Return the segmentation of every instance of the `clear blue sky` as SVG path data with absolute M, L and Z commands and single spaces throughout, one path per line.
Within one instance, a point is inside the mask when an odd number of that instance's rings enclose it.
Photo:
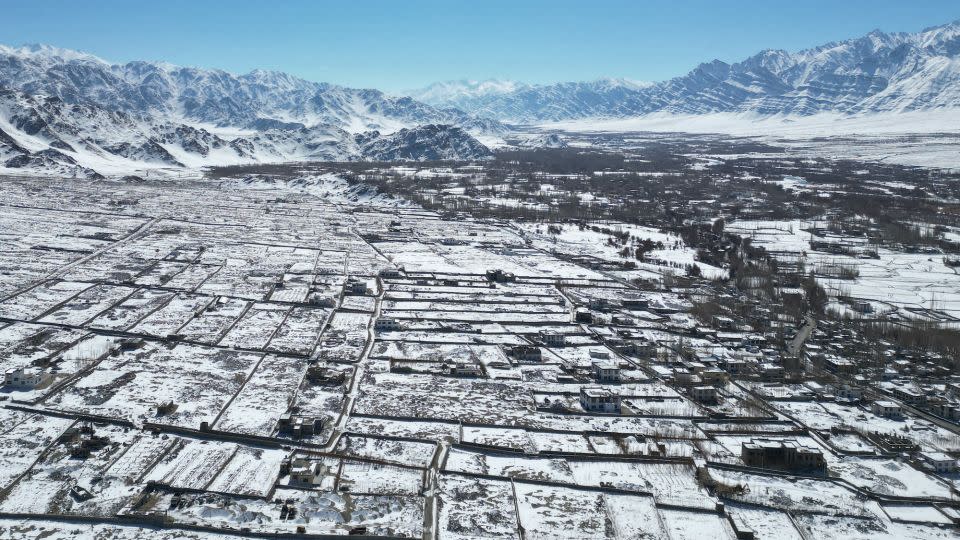
M 414 0 L 273 1 L 155 0 L 36 0 L 22 1 L 0 0 L 0 42 L 10 45 L 42 43 L 87 51 L 112 61 L 163 60 L 182 65 L 221 68 L 238 73 L 260 68 L 286 71 L 310 80 L 393 90 L 415 88 L 437 80 L 503 78 L 537 83 L 589 79 L 607 76 L 656 81 L 683 74 L 701 62 L 716 58 L 734 62 L 767 47 L 795 50 L 863 34 L 871 30 L 912 31 L 960 19 L 960 0 L 759 0 L 633 1 L 501 0 L 422 1 Z

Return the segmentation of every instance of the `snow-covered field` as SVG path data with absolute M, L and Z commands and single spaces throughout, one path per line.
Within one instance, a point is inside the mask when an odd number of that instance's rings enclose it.
M 826 278 L 818 279 L 828 292 L 873 302 L 877 312 L 886 312 L 900 308 L 930 309 L 942 311 L 954 317 L 960 317 L 960 274 L 953 268 L 947 266 L 941 254 L 908 253 L 880 247 L 876 249 L 879 259 L 832 254 L 811 250 L 810 241 L 819 239 L 807 231 L 819 224 L 808 221 L 774 221 L 739 220 L 728 223 L 727 230 L 752 238 L 753 243 L 781 256 L 801 257 L 809 270 L 821 265 L 845 264 L 856 268 L 860 274 L 854 279 L 846 280 Z M 837 240 L 853 245 L 865 245 L 862 238 L 836 237 Z M 912 319 L 918 316 L 903 311 L 904 316 Z
M 50 536 L 165 537 L 134 527 L 163 515 L 165 527 L 202 526 L 261 534 L 364 534 L 421 539 L 429 528 L 440 538 L 733 538 L 731 515 L 763 534 L 789 536 L 799 530 L 821 531 L 824 512 L 859 530 L 936 532 L 945 519 L 935 505 L 950 501 L 950 483 L 906 459 L 882 458 L 862 433 L 846 431 L 822 440 L 834 428 L 899 432 L 928 452 L 960 452 L 960 440 L 944 427 L 913 416 L 900 420 L 877 417 L 864 406 L 798 399 L 801 386 L 717 380 L 720 403 L 699 403 L 678 379 L 685 372 L 717 375 L 717 358 L 738 354 L 755 359 L 770 353 L 745 345 L 744 331 L 723 342 L 692 315 L 699 287 L 721 287 L 727 269 L 702 263 L 679 236 L 653 227 L 614 222 L 520 222 L 444 216 L 372 195 L 349 199 L 336 179 L 310 177 L 307 187 L 259 181 L 231 189 L 189 181 L 161 183 L 7 180 L 0 212 L 5 249 L 0 252 L 0 363 L 44 375 L 43 381 L 0 390 L 0 511 L 36 516 L 37 520 L 0 520 L 0 536 Z M 897 281 L 912 280 L 950 300 L 951 277 L 928 271 L 921 259 L 882 249 L 879 260 L 860 259 L 861 275 L 850 287 L 889 288 L 882 301 L 903 308 L 923 304 Z M 745 469 L 739 457 L 744 443 L 761 436 L 822 449 L 830 477 L 802 478 Z M 726 226 L 778 251 L 806 252 L 809 240 L 798 222 L 732 222 Z M 595 391 L 619 400 L 620 410 L 593 411 L 583 397 Z M 694 287 L 664 287 L 693 264 L 703 276 Z M 653 245 L 633 269 L 623 268 L 622 248 Z M 885 511 L 876 500 L 901 494 L 917 498 L 915 513 L 905 503 Z M 41 521 L 45 514 L 97 520 L 83 523 Z M 47 193 L 34 219 L 19 209 Z M 619 370 L 620 382 L 599 378 L 600 367 Z M 672 351 L 682 346 L 701 355 L 680 361 Z M 575 321 L 575 312 L 591 307 L 592 323 Z M 762 411 L 753 393 L 765 399 L 773 412 Z M 627 281 L 646 276 L 643 288 Z M 138 204 L 113 204 L 118 196 Z
M 750 138 L 786 148 L 795 155 L 825 156 L 931 167 L 960 168 L 960 109 L 874 114 L 847 115 L 836 113 L 821 113 L 809 116 L 787 115 L 761 115 L 753 112 L 680 115 L 657 113 L 634 118 L 582 119 L 541 124 L 539 129 L 578 132 L 602 132 L 613 133 L 648 132 L 707 134 L 724 134 Z

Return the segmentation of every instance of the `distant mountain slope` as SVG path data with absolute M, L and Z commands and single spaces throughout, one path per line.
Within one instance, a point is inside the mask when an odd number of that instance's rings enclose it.
M 41 45 L 17 48 L 0 46 L 0 85 L 30 94 L 58 97 L 70 104 L 95 104 L 106 109 L 153 115 L 175 120 L 254 129 L 310 127 L 320 124 L 336 126 L 351 132 L 374 130 L 385 132 L 427 124 L 448 124 L 461 126 L 469 130 L 497 131 L 504 129 L 495 122 L 481 120 L 454 108 L 436 108 L 406 97 L 391 97 L 373 89 L 353 89 L 331 84 L 310 82 L 281 72 L 257 70 L 241 76 L 222 71 L 174 66 L 166 63 L 137 61 L 124 64 L 112 64 L 88 54 Z
M 26 172 L 91 177 L 106 174 L 118 174 L 135 169 L 193 167 L 242 163 L 317 160 L 358 160 L 480 159 L 490 156 L 489 150 L 461 128 L 445 125 L 428 125 L 402 129 L 392 134 L 369 133 L 363 136 L 363 145 L 353 135 L 340 127 L 324 124 L 302 127 L 246 132 L 243 136 L 226 138 L 201 127 L 169 120 L 165 116 L 111 110 L 92 104 L 70 104 L 58 97 L 33 96 L 17 91 L 0 89 L 0 167 Z
M 765 50 L 741 62 L 730 64 L 717 60 L 702 64 L 687 74 L 667 81 L 645 86 L 616 80 L 545 85 L 468 85 L 453 83 L 435 85 L 412 94 L 436 106 L 452 105 L 478 115 L 514 122 L 533 122 L 596 117 L 623 118 L 659 112 L 682 114 L 701 114 L 719 112 L 755 112 L 761 114 L 810 115 L 822 112 L 859 113 L 890 113 L 960 107 L 960 21 L 913 33 L 887 33 L 875 31 L 863 37 L 829 44 L 795 53 L 778 50 Z
M 369 159 L 384 161 L 410 160 L 417 161 L 424 161 L 457 159 L 461 156 L 470 156 L 477 158 L 493 156 L 490 150 L 460 128 L 440 125 L 428 125 L 410 129 L 404 129 L 382 138 L 377 132 L 357 137 L 363 155 Z
M 625 114 L 639 105 L 635 102 L 650 84 L 618 79 L 602 79 L 591 82 L 570 82 L 547 85 L 529 85 L 515 82 L 489 81 L 478 82 L 456 81 L 435 84 L 412 93 L 413 97 L 436 106 L 451 106 L 470 111 L 478 116 L 521 122 L 546 119 L 568 119 L 594 115 L 592 111 L 618 111 Z

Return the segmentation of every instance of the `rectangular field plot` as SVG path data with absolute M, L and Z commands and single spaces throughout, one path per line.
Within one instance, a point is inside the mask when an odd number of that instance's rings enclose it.
M 41 318 L 40 322 L 45 322 L 72 325 L 80 325 L 107 310 L 124 299 L 131 294 L 135 292 L 135 288 L 125 287 L 117 287 L 106 285 L 97 285 L 80 293 L 72 298 L 53 312 Z
M 260 303 L 252 306 L 246 313 L 228 332 L 220 342 L 221 346 L 235 347 L 250 349 L 263 349 L 281 324 L 286 316 L 289 307 L 284 305 Z
M 440 538 L 464 539 L 486 538 L 509 539 L 519 539 L 518 520 L 511 483 L 507 481 L 475 478 L 451 474 L 442 474 L 438 481 L 439 491 L 439 534 Z
M 175 488 L 196 489 L 205 489 L 239 450 L 237 444 L 214 441 L 187 439 L 180 439 L 174 449 L 169 452 L 155 465 L 145 479 Z
M 172 347 L 148 342 L 142 348 L 105 358 L 94 370 L 48 401 L 47 405 L 54 408 L 132 420 L 138 422 L 149 421 L 195 428 L 199 428 L 201 422 L 212 422 L 233 394 L 237 392 L 250 371 L 259 359 L 259 355 L 180 344 Z M 174 411 L 157 416 L 157 406 L 172 403 Z
M 0 410 L 0 416 L 3 420 L 5 432 L 0 435 L 0 459 L 5 464 L 0 469 L 0 489 L 6 487 L 18 476 L 27 470 L 35 460 L 39 458 L 44 449 L 54 441 L 61 433 L 74 422 L 70 419 L 33 415 L 26 416 L 20 413 L 12 411 Z
M 0 316 L 14 319 L 27 320 L 33 320 L 54 307 L 87 289 L 94 285 L 90 283 L 63 281 L 42 284 L 5 301 L 0 304 Z
M 0 339 L 7 343 L 0 343 L 0 367 L 5 371 L 11 368 L 27 367 L 36 362 L 53 357 L 79 341 L 88 333 L 84 330 L 70 329 L 25 323 L 17 323 L 0 330 Z
M 138 437 L 116 461 L 111 465 L 106 474 L 132 483 L 137 481 L 147 473 L 153 464 L 164 456 L 175 444 L 178 439 L 164 438 L 144 434 Z
M 161 337 L 176 333 L 207 305 L 211 302 L 212 298 L 203 296 L 183 294 L 179 294 L 160 309 L 152 313 L 135 326 L 131 331 Z
M 309 355 L 318 339 L 322 328 L 325 322 L 330 315 L 330 310 L 299 307 L 293 307 L 290 312 L 269 343 L 266 349 L 276 352 Z
M 379 438 L 344 435 L 339 440 L 336 446 L 336 453 L 346 456 L 358 457 L 375 459 L 398 464 L 419 467 L 427 467 L 433 458 L 436 448 L 435 444 L 423 442 L 404 441 Z
M 401 467 L 374 463 L 345 460 L 343 466 L 339 482 L 341 489 L 347 487 L 351 493 L 386 495 L 418 495 L 423 487 L 423 471 L 419 469 Z
M 207 305 L 205 309 L 178 331 L 186 339 L 212 345 L 218 343 L 224 335 L 243 314 L 249 304 L 246 300 L 227 298 L 220 298 Z
M 98 329 L 113 330 L 126 330 L 164 305 L 174 297 L 174 293 L 145 289 L 143 288 L 91 321 L 89 327 Z
M 280 463 L 287 456 L 288 452 L 280 449 L 268 449 L 240 446 L 213 481 L 207 486 L 210 491 L 229 493 L 244 496 L 265 497 L 272 489 L 280 473 Z
M 285 412 L 291 402 L 305 370 L 306 360 L 268 355 L 262 360 L 254 373 L 224 412 L 214 427 L 218 430 L 261 436 L 271 436 L 281 415 Z

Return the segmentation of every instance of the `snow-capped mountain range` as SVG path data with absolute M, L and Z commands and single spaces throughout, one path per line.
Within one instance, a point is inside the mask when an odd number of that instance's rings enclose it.
M 730 64 L 717 60 L 700 65 L 686 75 L 654 84 L 643 84 L 615 79 L 590 82 L 531 85 L 499 81 L 476 83 L 440 83 L 412 93 L 414 97 L 436 106 L 453 106 L 474 114 L 510 122 L 528 123 L 583 118 L 627 118 L 654 113 L 699 114 L 722 112 L 750 112 L 766 115 L 810 115 L 822 112 L 836 112 L 849 114 L 901 112 L 960 107 L 960 21 L 912 33 L 885 33 L 877 30 L 859 38 L 832 43 L 795 53 L 778 50 L 766 50 L 740 62 Z
M 369 159 L 471 159 L 489 156 L 491 151 L 473 136 L 493 140 L 508 131 L 504 125 L 447 107 L 433 107 L 406 97 L 390 97 L 379 91 L 310 82 L 280 72 L 254 71 L 244 75 L 151 62 L 112 64 L 88 54 L 41 45 L 13 48 L 0 46 L 0 166 L 65 174 L 93 175 L 142 168 L 198 166 L 252 162 Z
M 242 75 L 236 75 L 225 71 L 174 66 L 166 63 L 137 61 L 121 64 L 112 64 L 88 54 L 42 45 L 33 45 L 17 48 L 0 46 L 0 80 L 3 86 L 33 95 L 58 97 L 69 103 L 87 103 L 130 113 L 145 113 L 177 120 L 251 129 L 305 127 L 327 124 L 353 131 L 380 130 L 394 131 L 399 128 L 428 123 L 459 125 L 480 131 L 498 127 L 493 123 L 483 121 L 456 109 L 432 107 L 407 97 L 392 97 L 374 89 L 353 89 L 331 84 L 310 82 L 281 72 L 258 70 Z
M 257 70 L 240 76 L 220 70 L 182 67 L 160 62 L 111 63 L 85 53 L 41 45 L 14 48 L 0 45 L 0 169 L 89 175 L 143 168 L 169 168 L 256 162 L 368 159 L 380 160 L 477 159 L 491 155 L 486 143 L 502 141 L 513 129 L 506 125 L 582 119 L 616 119 L 663 113 L 691 115 L 729 112 L 762 115 L 807 116 L 825 112 L 844 114 L 887 114 L 960 108 L 960 21 L 912 33 L 872 32 L 866 36 L 793 53 L 769 49 L 733 65 L 717 60 L 702 64 L 684 76 L 653 84 L 620 79 L 536 85 L 507 81 L 459 81 L 435 84 L 406 96 L 307 81 L 283 72 Z M 561 138 L 520 137 L 524 144 L 563 145 Z
M 512 122 L 521 123 L 611 115 L 631 115 L 632 102 L 654 83 L 606 78 L 587 82 L 565 82 L 548 85 L 533 85 L 512 81 L 451 81 L 433 84 L 423 89 L 410 92 L 411 96 L 425 103 L 440 107 L 455 107 L 484 117 L 508 119 Z

